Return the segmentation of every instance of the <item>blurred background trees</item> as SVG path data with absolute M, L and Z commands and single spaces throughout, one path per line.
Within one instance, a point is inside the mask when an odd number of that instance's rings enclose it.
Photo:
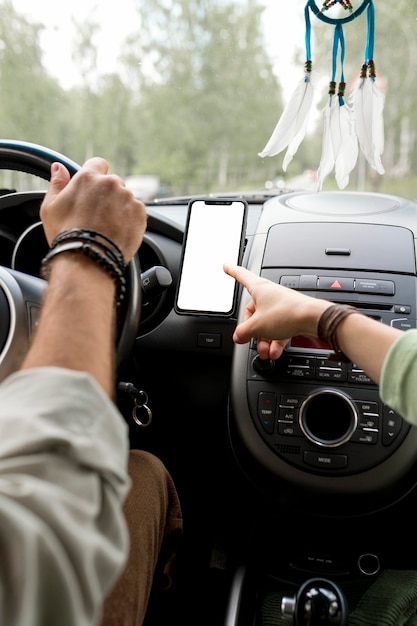
M 44 65 L 40 40 L 43 24 L 30 22 L 14 10 L 11 0 L 0 0 L 0 136 L 47 145 L 80 163 L 93 154 L 103 155 L 109 160 L 112 170 L 123 176 L 138 174 L 156 174 L 165 182 L 172 193 L 189 194 L 222 190 L 263 188 L 266 180 L 284 177 L 281 167 L 283 154 L 261 160 L 257 155 L 269 137 L 283 109 L 283 90 L 279 70 L 267 52 L 262 21 L 262 0 L 150 0 L 136 3 L 142 26 L 138 33 L 127 36 L 120 53 L 117 71 L 105 74 L 97 72 L 95 43 L 100 24 L 90 21 L 70 24 L 75 34 L 72 53 L 79 72 L 78 83 L 65 90 L 56 77 L 51 76 Z M 379 79 L 386 94 L 385 117 L 386 146 L 383 159 L 387 174 L 381 178 L 360 161 L 351 179 L 351 188 L 364 187 L 415 196 L 417 153 L 416 135 L 417 123 L 417 6 L 408 0 L 397 0 L 394 6 L 375 0 L 376 16 L 375 60 Z M 321 149 L 322 113 L 331 66 L 332 28 L 313 20 L 313 63 L 323 81 L 323 100 L 319 97 L 312 127 L 285 175 L 287 179 L 317 168 Z M 345 73 L 347 81 L 353 82 L 362 64 L 366 32 L 366 19 L 361 17 L 345 27 L 346 45 Z M 294 41 L 294 57 L 302 75 L 304 60 L 303 41 Z M 325 185 L 336 187 L 330 176 Z

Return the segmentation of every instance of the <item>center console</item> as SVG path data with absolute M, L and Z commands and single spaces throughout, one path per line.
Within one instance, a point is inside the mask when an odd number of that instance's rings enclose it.
M 302 491 L 343 495 L 373 494 L 391 488 L 417 461 L 417 429 L 406 423 L 400 415 L 381 401 L 377 385 L 354 363 L 347 364 L 333 360 L 330 347 L 308 337 L 293 337 L 279 361 L 261 361 L 256 350 L 256 342 L 243 346 L 236 346 L 232 376 L 230 427 L 232 445 L 242 468 L 265 488 L 268 480 L 277 478 Z M 417 205 L 411 201 L 391 196 L 345 192 L 322 192 L 317 194 L 291 194 L 275 198 L 267 203 L 250 246 L 246 263 L 248 269 L 273 281 L 312 296 L 353 305 L 366 315 L 380 322 L 406 331 L 416 327 L 417 310 L 415 241 L 417 230 Z M 247 304 L 249 295 L 242 292 L 241 313 Z

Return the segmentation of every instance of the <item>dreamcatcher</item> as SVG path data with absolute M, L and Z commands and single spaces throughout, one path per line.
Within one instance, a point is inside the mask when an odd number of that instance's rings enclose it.
M 325 0 L 320 10 L 314 0 L 308 0 L 304 12 L 306 29 L 305 33 L 306 55 L 303 78 L 299 82 L 264 149 L 259 153 L 259 157 L 274 156 L 287 149 L 283 161 L 282 168 L 285 172 L 305 136 L 313 102 L 314 88 L 313 68 L 311 50 L 311 30 L 310 11 L 323 22 L 334 26 L 332 58 L 332 72 L 328 93 L 329 97 L 323 112 L 324 124 L 321 158 L 317 173 L 317 190 L 321 190 L 325 178 L 334 170 L 337 184 L 341 190 L 348 184 L 350 174 L 357 162 L 360 149 L 369 163 L 380 175 L 384 173 L 381 157 L 384 149 L 384 125 L 383 120 L 384 94 L 377 85 L 374 59 L 374 46 L 375 12 L 373 0 L 363 0 L 357 9 L 353 10 L 350 0 Z M 345 94 L 346 86 L 344 74 L 345 44 L 343 26 L 360 16 L 367 9 L 367 33 L 364 59 L 358 82 L 347 101 Z M 326 12 L 338 2 L 349 15 L 339 18 L 329 17 Z

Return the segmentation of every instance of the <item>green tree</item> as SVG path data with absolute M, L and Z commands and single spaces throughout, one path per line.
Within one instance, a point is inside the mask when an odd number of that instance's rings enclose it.
M 42 26 L 38 24 L 31 24 L 14 10 L 10 2 L 6 1 L 3 5 L 0 23 L 0 94 L 0 135 L 7 138 L 23 139 L 36 143 L 44 143 L 55 149 L 59 146 L 65 145 L 65 129 L 68 110 L 65 95 L 56 82 L 48 76 L 42 63 L 42 54 L 39 42 L 39 36 Z
M 238 185 L 252 185 L 266 179 L 266 165 L 257 155 L 275 122 L 278 112 L 282 108 L 280 90 L 272 71 L 272 66 L 264 48 L 260 21 L 262 9 L 255 0 L 241 2 L 218 0 L 150 0 L 137 6 L 142 18 L 141 53 L 142 78 L 140 116 L 143 129 L 142 137 L 147 152 L 140 155 L 138 170 L 159 170 L 167 180 L 179 181 L 185 193 L 211 184 L 222 188 Z
M 376 5 L 377 17 L 377 38 L 378 66 L 386 89 L 385 114 L 385 123 L 386 145 L 384 160 L 390 176 L 396 178 L 402 178 L 417 170 L 417 139 L 415 130 L 417 123 L 417 83 L 415 79 L 417 67 L 417 4 L 408 0 L 399 0 L 392 7 L 380 2 Z
M 100 79 L 100 96 L 96 102 L 95 112 L 97 120 L 96 125 L 97 136 L 96 141 L 96 153 L 105 154 L 113 169 L 120 175 L 124 177 L 135 171 L 138 155 L 142 147 L 140 141 L 140 127 L 138 123 L 137 100 L 136 93 L 122 80 L 118 74 L 110 74 Z

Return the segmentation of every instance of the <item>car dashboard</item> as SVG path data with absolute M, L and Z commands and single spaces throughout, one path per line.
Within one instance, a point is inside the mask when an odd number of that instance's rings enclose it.
M 155 329 L 137 338 L 136 345 L 142 380 L 154 399 L 169 434 L 161 437 L 155 451 L 168 461 L 181 492 L 185 509 L 197 538 L 189 538 L 194 560 L 204 536 L 211 572 L 235 573 L 225 594 L 226 626 L 256 623 L 261 598 L 272 589 L 291 588 L 294 593 L 307 578 L 320 576 L 342 585 L 369 586 L 384 569 L 415 568 L 416 554 L 409 541 L 413 526 L 410 515 L 416 495 L 417 430 L 380 400 L 377 385 L 356 365 L 331 361 L 328 347 L 303 337 L 293 338 L 277 362 L 260 361 L 255 342 L 235 346 L 230 337 L 250 298 L 244 290 L 240 290 L 237 314 L 228 319 L 199 316 L 177 316 L 173 307 L 176 287 L 172 288 L 168 314 Z M 379 322 L 407 330 L 416 327 L 416 261 L 417 205 L 413 200 L 377 193 L 341 192 L 287 192 L 252 203 L 249 197 L 249 216 L 243 265 L 257 274 L 310 295 L 352 305 Z M 182 245 L 178 246 L 173 267 L 174 285 L 178 279 Z M 151 355 L 152 367 L 148 368 L 142 354 Z M 217 338 L 208 345 L 203 339 L 208 336 Z M 185 225 L 186 202 L 181 216 Z
M 234 626 L 246 623 L 241 607 L 230 609 L 230 597 L 252 597 L 251 611 L 256 612 L 256 599 L 264 589 L 282 581 L 294 587 L 313 574 L 337 580 L 373 579 L 383 568 L 412 567 L 416 560 L 415 548 L 409 547 L 417 477 L 417 431 L 380 400 L 377 385 L 356 365 L 331 361 L 328 346 L 300 337 L 293 338 L 278 362 L 260 361 L 255 344 L 233 345 L 232 332 L 248 301 L 248 294 L 240 289 L 238 307 L 232 316 L 177 315 L 174 306 L 189 198 L 155 200 L 147 204 L 148 226 L 135 265 L 141 290 L 140 315 L 131 348 L 120 361 L 117 379 L 145 393 L 152 416 L 151 423 L 137 424 L 130 394 L 120 390 L 116 401 L 128 424 L 131 447 L 147 449 L 163 459 L 177 484 L 185 520 L 184 557 L 178 590 L 177 609 L 190 592 L 201 593 L 202 582 L 209 596 L 214 585 L 219 599 L 208 613 L 207 623 L 225 623 Z M 257 274 L 315 297 L 351 304 L 379 322 L 406 330 L 417 327 L 416 273 L 417 202 L 380 193 L 338 192 L 309 193 L 286 190 L 277 194 L 242 194 L 248 203 L 248 217 L 243 265 Z M 38 278 L 41 260 L 48 249 L 38 215 L 44 191 L 4 193 L 0 198 L 0 262 L 3 267 Z M 236 582 L 232 574 L 241 567 L 255 575 Z M 160 283 L 157 269 L 162 267 L 171 280 Z M 144 290 L 144 276 L 152 278 L 152 289 Z M 222 581 L 219 594 L 218 575 Z

